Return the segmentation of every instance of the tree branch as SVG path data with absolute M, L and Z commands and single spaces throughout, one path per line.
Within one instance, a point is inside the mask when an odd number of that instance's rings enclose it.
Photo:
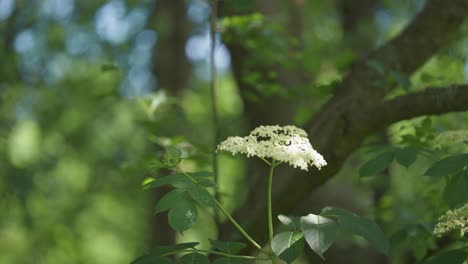
M 332 99 L 325 104 L 306 127 L 313 145 L 326 159 L 329 165 L 320 171 L 314 170 L 308 173 L 299 172 L 283 165 L 279 174 L 292 176 L 288 177 L 278 177 L 275 182 L 274 199 L 274 214 L 291 212 L 309 193 L 335 175 L 339 170 L 348 156 L 359 147 L 364 139 L 375 131 L 372 127 L 365 131 L 357 130 L 352 121 L 357 113 L 362 113 L 364 109 L 372 109 L 376 115 L 384 106 L 388 106 L 388 102 L 383 103 L 384 97 L 397 85 L 394 83 L 382 82 L 392 70 L 403 74 L 410 75 L 427 61 L 435 53 L 448 44 L 468 13 L 468 0 L 455 0 L 451 1 L 437 0 L 429 0 L 424 8 L 398 36 L 373 52 L 366 58 L 355 64 L 336 90 Z M 253 208 L 249 205 L 242 208 L 238 213 L 247 218 L 252 235 L 264 241 L 263 230 L 260 226 L 264 226 L 265 207 Z M 248 201 L 255 201 L 262 200 L 265 195 L 263 191 L 259 190 L 249 195 Z M 379 72 L 368 65 L 368 61 L 374 61 L 382 66 L 384 72 Z M 442 105 L 433 105 L 437 109 L 431 111 L 443 111 Z M 423 97 L 419 100 L 430 100 L 430 96 Z M 445 111 L 456 111 L 447 108 Z M 360 123 L 363 127 L 368 125 Z
M 350 122 L 353 133 L 368 133 L 382 129 L 396 122 L 413 118 L 425 115 L 438 115 L 453 112 L 468 111 L 468 84 L 455 84 L 447 87 L 440 87 L 428 88 L 420 92 L 412 93 L 398 97 L 366 110 L 354 115 Z

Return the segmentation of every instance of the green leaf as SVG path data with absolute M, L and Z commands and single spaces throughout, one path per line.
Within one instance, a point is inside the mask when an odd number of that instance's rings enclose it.
M 216 240 L 209 239 L 209 241 L 213 248 L 214 248 L 221 251 L 222 252 L 230 254 L 235 254 L 239 252 L 242 249 L 246 247 L 246 244 L 239 242 L 227 242 Z
M 148 254 L 140 257 L 130 263 L 131 264 L 156 264 L 154 263 L 161 264 L 172 264 L 172 262 L 170 259 L 156 255 L 152 254 Z
M 304 246 L 305 241 L 302 233 L 297 231 L 291 232 L 283 232 L 278 234 L 274 236 L 271 246 L 274 253 L 282 259 L 289 263 L 295 260 L 301 252 Z
M 366 177 L 374 175 L 386 169 L 393 160 L 394 154 L 391 152 L 385 152 L 370 160 L 363 165 L 361 167 L 359 171 L 360 176 L 362 177 Z
M 299 230 L 300 228 L 300 217 L 292 216 L 288 216 L 280 214 L 278 217 L 279 221 L 293 230 Z
M 288 264 L 293 262 L 302 252 L 304 248 L 305 242 L 304 236 L 298 240 L 298 241 L 293 244 L 280 255 L 279 254 L 279 258 L 283 260 L 288 263 Z
M 160 199 L 156 205 L 154 214 L 157 214 L 164 211 L 171 209 L 174 205 L 182 199 L 184 199 L 184 197 L 186 190 L 184 189 L 175 189 L 169 192 Z
M 197 184 L 195 184 L 189 188 L 188 191 L 192 198 L 198 202 L 202 205 L 211 207 L 215 206 L 215 202 L 213 196 L 204 188 Z
M 421 264 L 463 264 L 464 262 L 467 258 L 467 253 L 463 250 L 450 250 L 452 251 L 447 251 L 436 256 L 430 258 L 420 263 Z
M 360 236 L 365 239 L 375 248 L 379 251 L 385 254 L 388 254 L 390 246 L 389 242 L 385 235 L 378 226 L 377 224 L 370 220 L 361 217 L 351 212 L 347 211 L 343 209 L 331 207 L 326 207 L 322 210 L 321 215 L 328 217 L 333 217 L 337 219 L 340 226 L 347 232 L 356 235 Z
M 395 152 L 395 158 L 398 163 L 407 168 L 413 164 L 417 157 L 417 154 L 415 150 L 411 148 L 398 148 Z
M 193 178 L 197 180 L 198 183 L 204 187 L 217 187 L 217 185 L 211 178 L 215 177 L 214 176 L 214 173 L 205 171 L 199 171 L 201 172 L 197 172 L 189 173 Z
M 200 244 L 197 242 L 189 242 L 185 243 L 181 243 L 172 245 L 156 246 L 155 249 L 150 253 L 154 255 L 162 256 L 166 254 L 171 253 L 182 251 L 188 249 L 195 249 L 196 246 Z
M 244 259 L 228 257 L 222 257 L 214 260 L 213 264 L 248 264 L 248 260 Z
M 149 162 L 148 165 L 149 168 L 152 169 L 168 168 L 167 164 L 164 163 L 158 160 L 153 160 Z
M 170 146 L 169 145 L 166 149 L 166 152 L 164 156 L 166 166 L 171 167 L 175 167 L 181 162 L 182 158 L 182 151 L 177 148 Z
M 400 87 L 404 88 L 405 89 L 409 89 L 411 86 L 411 81 L 408 75 L 405 74 L 401 72 L 395 71 L 391 71 L 390 74 L 390 79 L 396 81 Z
M 184 175 L 180 174 L 176 174 L 172 175 L 155 178 L 155 180 L 150 182 L 145 185 L 144 184 L 144 189 L 158 188 L 162 186 L 171 185 L 177 188 L 188 188 L 194 185 L 195 184 L 191 179 Z
M 275 235 L 273 238 L 271 245 L 273 252 L 278 256 L 293 245 L 296 242 L 303 237 L 303 234 L 299 232 L 293 232 L 287 231 L 289 232 L 283 232 Z
M 203 178 L 197 178 L 197 181 L 201 186 L 206 187 L 217 187 L 218 185 L 213 181 L 209 179 Z
M 336 238 L 337 226 L 336 222 L 333 220 L 319 215 L 309 214 L 309 215 L 301 217 L 300 221 L 302 233 L 310 248 L 321 257 L 323 258 L 323 254 L 332 244 Z
M 177 148 L 172 146 L 168 146 L 166 149 L 166 154 L 169 159 L 177 160 L 181 158 L 182 157 L 182 153 L 180 149 Z
M 180 201 L 173 205 L 172 209 L 169 211 L 168 218 L 170 226 L 176 231 L 181 232 L 185 231 L 193 225 L 197 220 L 198 213 L 195 205 L 193 201 L 186 199 L 181 199 Z
M 468 172 L 462 172 L 457 174 L 450 177 L 444 190 L 444 199 L 448 205 L 452 208 L 456 208 L 461 206 L 468 202 Z
M 155 264 L 153 263 L 162 264 L 169 264 L 173 262 L 169 260 L 169 259 L 163 256 L 164 255 L 170 253 L 181 251 L 188 249 L 193 248 L 199 244 L 198 242 L 191 242 L 187 243 L 182 243 L 173 245 L 165 246 L 157 246 L 151 253 L 138 258 L 138 259 L 134 260 L 131 264 Z
M 366 61 L 367 66 L 372 69 L 380 75 L 383 75 L 385 73 L 385 69 L 384 65 L 380 62 L 376 60 L 372 59 L 370 59 Z
M 210 262 L 207 256 L 197 253 L 191 253 L 183 256 L 177 261 L 177 264 L 210 264 Z
M 441 177 L 456 173 L 463 169 L 467 164 L 468 166 L 468 153 L 457 155 L 456 155 L 445 158 L 439 161 L 434 164 L 426 171 L 425 175 L 433 177 Z
M 188 174 L 195 178 L 199 178 L 214 177 L 214 173 L 212 172 L 204 171 L 201 171 L 197 172 L 193 172 Z

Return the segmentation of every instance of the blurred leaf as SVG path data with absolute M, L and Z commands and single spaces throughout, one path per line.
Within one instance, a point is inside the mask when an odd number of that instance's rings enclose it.
M 324 260 L 323 254 L 332 244 L 336 238 L 337 226 L 336 222 L 333 220 L 319 215 L 309 214 L 309 215 L 301 217 L 300 221 L 301 225 L 301 229 L 305 239 L 312 250 L 316 253 Z
M 154 250 L 150 253 L 152 254 L 161 256 L 166 254 L 171 253 L 182 251 L 188 249 L 195 249 L 196 246 L 199 245 L 199 242 L 189 242 L 185 243 L 181 243 L 173 245 L 156 246 Z
M 230 254 L 235 254 L 239 252 L 242 249 L 246 247 L 246 244 L 239 242 L 227 242 L 216 240 L 209 239 L 209 241 L 213 248 L 214 248 L 221 251 L 222 252 Z
M 194 249 L 199 243 L 197 242 L 191 242 L 189 243 L 183 243 L 174 245 L 166 246 L 157 246 L 151 253 L 138 258 L 138 259 L 134 260 L 131 264 L 155 264 L 153 263 L 162 264 L 170 264 L 173 262 L 172 261 L 162 255 L 176 252 L 181 251 L 192 248 Z
M 158 160 L 150 160 L 152 161 L 148 162 L 148 166 L 150 169 L 154 169 L 155 171 L 155 169 L 166 168 L 170 168 L 170 166 L 169 166 L 163 162 L 162 162 Z
M 197 178 L 213 177 L 214 175 L 214 173 L 212 172 L 204 171 L 201 171 L 197 172 L 193 172 L 188 174 L 191 175 L 193 177 L 199 179 Z
M 299 230 L 300 228 L 300 217 L 292 216 L 288 216 L 280 214 L 278 217 L 279 221 L 293 230 Z
M 131 264 L 156 264 L 154 263 L 161 264 L 172 264 L 172 261 L 169 259 L 165 257 L 162 257 L 158 255 L 148 254 L 150 255 L 146 255 L 142 256 L 131 262 Z
M 467 253 L 463 250 L 450 250 L 452 251 L 447 251 L 423 261 L 418 264 L 463 264 L 467 259 Z
M 169 212 L 168 218 L 170 226 L 176 231 L 181 232 L 181 233 L 191 227 L 197 220 L 198 212 L 194 202 L 188 199 L 182 199 L 175 204 L 174 204 L 172 208 Z
M 210 262 L 207 256 L 197 253 L 191 253 L 183 256 L 177 261 L 177 264 L 210 264 Z
M 172 167 L 176 167 L 182 160 L 182 152 L 181 150 L 177 148 L 172 146 L 168 146 L 167 148 L 166 146 L 166 151 L 164 157 L 166 165 Z
M 454 208 L 459 207 L 463 205 L 468 202 L 468 173 L 464 171 L 450 177 L 444 190 L 444 198 L 446 202 L 450 208 Z
M 367 66 L 372 69 L 377 73 L 380 75 L 383 75 L 385 72 L 385 68 L 383 64 L 376 60 L 370 59 L 366 61 Z
M 171 209 L 176 203 L 183 199 L 184 199 L 184 195 L 186 191 L 185 189 L 175 189 L 171 191 L 170 191 L 159 200 L 155 208 L 155 214 Z
M 389 241 L 376 223 L 370 220 L 361 217 L 351 212 L 347 211 L 343 209 L 331 207 L 326 207 L 322 210 L 321 215 L 328 217 L 333 217 L 337 219 L 340 226 L 342 228 L 348 233 L 360 236 L 368 241 L 371 246 L 372 246 L 382 253 L 387 254 L 389 253 L 390 245 Z
M 176 188 L 188 188 L 194 185 L 196 184 L 191 180 L 191 179 L 184 175 L 180 174 L 175 174 L 173 175 L 172 175 L 160 177 L 155 178 L 155 179 L 144 186 L 144 189 L 158 188 L 162 186 L 169 185 L 171 185 Z
M 374 175 L 382 171 L 387 168 L 392 161 L 393 161 L 394 155 L 392 152 L 385 152 L 370 160 L 361 166 L 360 170 L 359 171 L 360 177 L 366 177 Z
M 427 175 L 433 177 L 441 177 L 456 173 L 463 169 L 467 164 L 468 166 L 468 153 L 457 155 L 456 155 L 445 158 L 439 161 L 434 164 L 426 171 L 425 175 Z
M 411 86 L 411 81 L 408 75 L 401 72 L 393 71 L 390 74 L 390 78 L 398 83 L 399 86 L 405 89 L 409 89 Z
M 407 168 L 413 164 L 417 157 L 417 154 L 415 150 L 411 148 L 397 148 L 395 152 L 395 158 L 398 163 Z
M 193 199 L 200 203 L 202 205 L 211 207 L 215 206 L 215 204 L 214 197 L 204 188 L 197 184 L 193 184 L 188 190 L 189 194 L 191 195 Z
M 118 70 L 118 67 L 114 65 L 110 64 L 102 64 L 101 66 L 101 70 L 102 72 L 113 71 Z
M 213 264 L 248 264 L 249 262 L 248 260 L 244 259 L 228 257 L 221 257 L 223 258 L 218 258 L 214 260 Z

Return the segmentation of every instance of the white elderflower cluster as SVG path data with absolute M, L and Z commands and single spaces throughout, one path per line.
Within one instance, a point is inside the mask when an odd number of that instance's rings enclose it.
M 435 142 L 437 146 L 448 145 L 464 144 L 468 144 L 468 130 L 455 130 L 451 131 L 447 131 L 443 132 L 436 137 Z
M 248 157 L 256 156 L 265 159 L 270 158 L 274 160 L 287 163 L 296 168 L 298 167 L 303 170 L 308 170 L 308 166 L 315 166 L 319 169 L 327 164 L 323 157 L 311 145 L 305 131 L 294 126 L 287 126 L 281 127 L 276 125 L 274 126 L 261 126 L 251 131 L 249 135 L 245 137 L 230 137 L 218 146 L 218 150 L 222 150 L 230 152 L 234 155 L 238 153 L 244 154 Z
M 450 210 L 443 215 L 439 220 L 434 229 L 434 234 L 441 236 L 444 233 L 457 229 L 460 229 L 461 235 L 463 237 L 465 233 L 468 233 L 468 203 L 462 207 L 454 210 Z

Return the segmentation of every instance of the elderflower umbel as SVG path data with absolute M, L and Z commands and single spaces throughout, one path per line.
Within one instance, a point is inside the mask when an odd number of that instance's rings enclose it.
M 465 233 L 468 233 L 468 203 L 462 207 L 454 210 L 450 210 L 443 215 L 439 220 L 434 229 L 434 234 L 441 236 L 444 232 L 445 233 L 455 229 L 460 229 L 461 235 L 463 237 Z
M 437 146 L 448 145 L 453 144 L 451 145 L 460 144 L 468 144 L 468 130 L 456 130 L 452 131 L 447 131 L 443 132 L 436 137 L 435 142 Z
M 276 125 L 274 126 L 261 126 L 251 131 L 249 135 L 245 137 L 230 137 L 218 146 L 218 150 L 222 150 L 230 152 L 234 155 L 238 153 L 244 154 L 248 157 L 256 156 L 265 159 L 270 158 L 274 160 L 287 163 L 294 167 L 298 167 L 303 170 L 307 171 L 309 165 L 315 166 L 319 169 L 327 164 L 323 157 L 311 145 L 305 131 L 294 126 L 287 126 L 281 127 Z

